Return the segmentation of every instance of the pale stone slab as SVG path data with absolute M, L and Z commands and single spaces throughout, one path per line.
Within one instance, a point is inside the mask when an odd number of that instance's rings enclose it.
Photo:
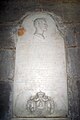
M 35 13 L 26 17 L 23 22 L 22 25 L 26 31 L 24 35 L 20 37 L 18 37 L 18 40 L 16 50 L 16 54 L 15 73 L 14 89 L 13 102 L 13 112 L 14 116 L 21 117 L 42 117 L 46 116 L 47 117 L 60 116 L 64 117 L 66 116 L 68 112 L 67 83 L 66 67 L 66 63 L 65 48 L 64 41 L 59 32 L 54 20 L 49 13 Z

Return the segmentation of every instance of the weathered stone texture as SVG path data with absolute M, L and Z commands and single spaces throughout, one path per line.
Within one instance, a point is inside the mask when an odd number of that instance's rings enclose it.
M 67 32 L 66 31 L 65 41 L 66 47 L 70 47 L 68 48 L 73 47 L 80 47 L 80 24 L 79 23 L 77 24 L 66 24 Z
M 79 80 L 79 78 L 74 78 L 76 77 L 72 78 L 69 78 L 68 76 L 68 99 L 69 107 L 68 105 L 69 111 L 69 118 L 71 118 L 71 120 L 79 120 L 80 118 L 80 114 L 79 116 L 80 112 L 79 114 L 80 108 L 79 107 L 80 103 L 79 98 L 79 93 L 80 95 L 79 90 L 77 84 L 77 83 Z
M 75 48 L 77 47 L 73 48 L 75 47 L 71 48 L 68 48 L 67 51 L 67 64 L 68 62 L 67 67 L 67 71 L 68 75 L 70 78 L 74 77 L 78 77 L 79 79 L 80 75 L 80 48 Z
M 37 11 L 41 10 L 41 11 L 43 10 L 52 11 L 57 15 L 61 16 L 65 23 L 66 22 L 79 22 L 80 20 L 79 14 L 80 12 L 80 5 L 79 3 L 77 4 L 73 2 L 75 1 L 68 3 L 69 1 L 67 3 L 63 1 L 62 2 L 58 1 L 59 2 L 55 1 L 57 2 L 51 0 L 51 3 L 49 0 L 48 2 L 36 0 L 33 1 L 31 0 L 32 1 L 28 0 L 29 1 L 24 0 L 24 1 L 22 0 L 18 1 L 20 0 L 16 0 L 14 1 L 5 1 L 1 2 L 1 6 L 2 6 L 0 9 L 1 9 L 0 14 L 1 15 L 0 20 L 1 24 L 3 22 L 13 22 L 18 20 L 25 14 L 27 13 L 25 12 L 32 11 Z
M 0 80 L 0 120 L 10 120 L 12 112 L 11 114 L 12 111 L 11 110 L 12 104 L 11 106 L 12 102 L 11 104 L 12 100 L 11 92 L 12 90 L 12 83 L 8 82 L 2 82 L 4 81 L 1 82 Z
M 4 25 L 0 26 L 0 48 L 9 48 L 7 49 L 12 48 L 14 48 L 15 50 L 16 42 L 16 35 L 14 35 L 15 32 L 11 29 L 15 26 L 11 25 L 13 26 L 7 26 L 9 25 L 3 26 Z M 15 36 L 15 40 L 14 38 Z M 15 30 L 16 32 L 16 29 Z
M 77 46 L 80 47 L 80 24 L 78 24 L 78 26 L 77 24 L 75 28 L 76 36 L 75 35 L 76 38 Z
M 76 83 L 78 91 L 78 95 L 79 107 L 80 105 L 80 78 L 76 80 L 78 81 Z M 80 116 L 80 107 L 79 108 L 79 118 Z
M 67 68 L 68 82 L 68 93 L 69 107 L 69 115 L 72 120 L 79 120 L 80 118 L 79 114 L 79 110 L 80 108 L 79 107 L 80 103 L 79 96 L 80 92 L 79 89 L 79 85 L 78 84 L 80 80 L 80 49 L 75 47 L 76 48 L 72 47 L 74 48 L 68 48 L 67 51 Z
M 70 24 L 70 26 L 67 26 L 67 30 L 68 28 L 65 39 L 66 41 L 65 42 L 67 47 L 75 47 L 76 45 L 75 35 L 75 31 L 74 26 L 73 28 Z
M 14 67 L 15 63 L 15 51 L 10 50 L 6 50 L 4 49 L 5 50 L 0 50 L 0 81 L 8 81 L 13 80 L 14 76 L 14 69 L 15 65 Z
M 15 0 L 13 1 L 5 1 L 1 2 L 1 7 L 2 5 L 0 13 L 1 15 L 0 22 L 8 22 L 12 21 L 13 22 L 20 19 L 27 11 L 31 10 L 35 10 L 38 5 L 39 8 L 39 3 L 37 2 L 35 2 L 35 0 L 31 2 L 30 0 L 25 1 L 27 0 Z
M 62 7 L 63 11 L 63 18 L 62 18 L 64 22 L 74 22 L 72 23 L 77 22 L 75 23 L 79 22 L 80 22 L 80 4 L 76 4 L 72 3 L 71 4 L 67 3 L 62 5 L 64 6 Z

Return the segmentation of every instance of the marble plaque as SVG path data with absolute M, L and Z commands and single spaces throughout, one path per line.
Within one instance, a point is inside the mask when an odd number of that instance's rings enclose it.
M 53 17 L 48 13 L 44 13 L 36 12 L 38 13 L 33 13 L 27 16 L 24 20 L 22 24 L 22 26 L 25 30 L 24 34 L 18 36 L 18 40 L 16 48 L 16 54 L 15 73 L 14 87 L 13 104 L 13 115 L 17 117 L 66 117 L 68 112 L 68 107 L 67 88 L 67 84 L 66 65 L 66 61 L 65 48 L 64 41 L 62 37 L 59 32 Z

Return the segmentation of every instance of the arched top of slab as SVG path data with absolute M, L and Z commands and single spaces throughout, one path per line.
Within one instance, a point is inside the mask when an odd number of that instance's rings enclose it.
M 62 19 L 58 16 L 52 12 L 42 11 L 44 12 L 28 12 L 19 20 L 18 25 L 18 29 L 23 30 L 23 34 L 24 33 L 27 26 L 26 27 L 27 23 L 29 27 L 32 25 L 31 20 L 33 22 L 33 26 L 36 27 L 36 23 L 37 25 L 38 23 L 40 24 L 44 23 L 41 21 L 47 21 L 48 20 L 50 25 L 51 22 L 51 20 L 54 26 L 56 30 L 57 29 L 61 36 L 64 37 L 67 31 L 67 28 L 63 23 Z M 47 25 L 47 22 L 46 23 Z

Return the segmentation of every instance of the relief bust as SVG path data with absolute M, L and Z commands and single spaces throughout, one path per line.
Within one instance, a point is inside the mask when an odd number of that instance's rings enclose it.
M 42 38 L 45 38 L 44 33 L 46 31 L 48 26 L 45 18 L 37 18 L 34 20 L 34 24 L 35 30 L 34 35 L 40 37 L 42 36 Z

